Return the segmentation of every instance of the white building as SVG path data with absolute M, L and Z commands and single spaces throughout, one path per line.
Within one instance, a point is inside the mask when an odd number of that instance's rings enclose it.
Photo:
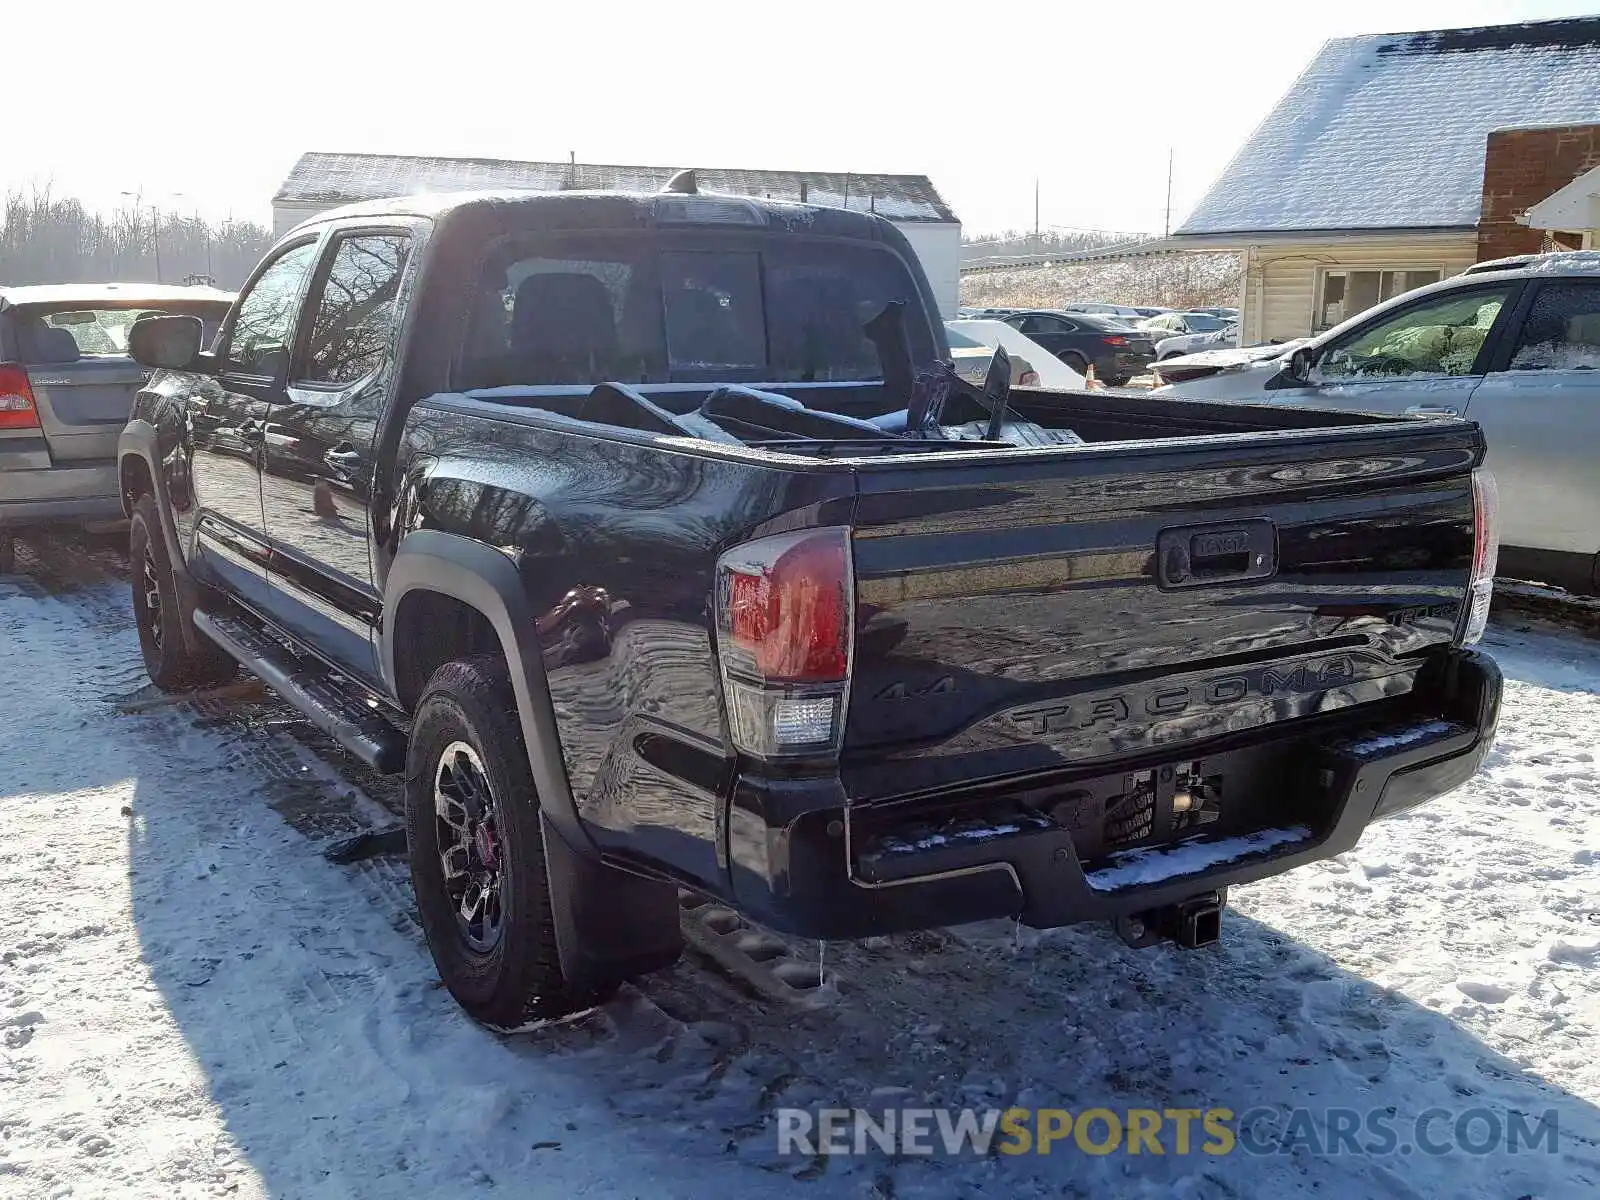
M 505 188 L 550 191 L 581 189 L 657 191 L 672 177 L 676 168 L 387 155 L 311 152 L 303 154 L 273 199 L 274 227 L 278 237 L 310 216 L 344 204 L 416 193 Z M 945 317 L 954 317 L 959 295 L 960 223 L 926 176 L 696 168 L 697 184 L 705 191 L 873 211 L 889 220 L 902 232 L 918 255 Z
M 1329 42 L 1244 145 L 1170 241 L 1183 250 L 1239 251 L 1243 259 L 1243 342 L 1311 336 L 1395 294 L 1457 274 L 1476 261 L 1516 252 L 1495 229 L 1501 182 L 1485 182 L 1505 135 L 1544 126 L 1580 126 L 1600 120 L 1600 16 L 1565 20 L 1341 38 Z M 1586 230 L 1581 181 L 1538 219 L 1557 223 L 1535 227 Z M 1542 179 L 1547 151 L 1528 153 L 1504 179 L 1518 195 Z M 1518 199 L 1524 209 L 1547 192 Z
M 1578 235 L 1583 249 L 1600 249 L 1600 165 L 1583 174 L 1541 202 L 1531 207 L 1526 214 L 1526 222 L 1532 229 Z

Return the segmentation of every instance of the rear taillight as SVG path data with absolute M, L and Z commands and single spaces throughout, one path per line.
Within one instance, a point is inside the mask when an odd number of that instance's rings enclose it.
M 1474 510 L 1474 550 L 1466 613 L 1460 639 L 1463 645 L 1474 645 L 1484 635 L 1489 615 L 1498 560 L 1498 488 L 1493 474 L 1488 469 L 1477 469 L 1472 474 Z
M 840 744 L 849 678 L 854 602 L 847 528 L 825 528 L 772 536 L 734 547 L 718 560 L 715 597 L 718 652 L 732 736 L 741 752 L 765 757 L 837 752 Z
M 1021 373 L 1019 380 L 1019 386 L 1038 386 L 1040 382 L 1040 378 L 1037 372 L 1030 369 Z
M 1116 346 L 1128 345 L 1128 340 L 1121 336 L 1111 335 L 1109 336 L 1104 336 L 1100 339 L 1106 344 Z
M 37 428 L 39 423 L 35 399 L 26 369 L 18 364 L 0 362 L 0 429 Z

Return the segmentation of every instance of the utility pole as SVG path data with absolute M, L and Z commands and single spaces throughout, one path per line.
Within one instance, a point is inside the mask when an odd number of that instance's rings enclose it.
M 1173 167 L 1174 149 L 1169 145 L 1169 167 L 1167 180 L 1166 199 L 1163 238 L 1170 235 L 1172 200 Z
M 1036 174 L 1035 183 L 1035 212 L 1034 235 L 1036 249 L 1039 248 L 1040 228 L 1040 189 L 1039 178 Z
M 156 205 L 151 205 L 152 217 L 152 239 L 154 251 L 156 278 L 157 284 L 161 282 L 162 272 L 159 239 L 159 213 Z

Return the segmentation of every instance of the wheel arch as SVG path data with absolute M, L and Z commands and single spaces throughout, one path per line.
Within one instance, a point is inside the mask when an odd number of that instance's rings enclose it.
M 596 853 L 578 815 L 564 761 L 536 626 L 519 571 L 503 553 L 461 535 L 433 529 L 410 532 L 401 542 L 386 578 L 380 651 L 380 668 L 392 696 L 409 712 L 414 707 L 433 670 L 451 657 L 489 650 L 503 655 L 507 664 L 518 717 L 541 807 L 571 846 Z M 413 661 L 406 651 L 430 620 L 444 614 L 459 624 L 442 636 L 434 638 L 426 653 Z
M 539 803 L 558 952 L 566 979 L 579 987 L 599 981 L 625 979 L 675 961 L 682 946 L 675 887 L 667 881 L 633 874 L 606 864 L 578 815 L 565 765 L 536 626 L 520 574 L 507 556 L 468 537 L 436 530 L 418 530 L 402 539 L 386 579 L 380 665 L 395 698 L 422 688 L 400 659 L 415 621 L 445 608 L 466 616 L 470 638 L 492 633 L 507 664 L 519 722 Z
M 149 421 L 137 417 L 130 420 L 119 435 L 117 452 L 119 491 L 125 516 L 131 519 L 135 505 L 142 496 L 149 495 L 153 500 L 161 533 L 166 545 L 168 565 L 185 619 L 181 622 L 184 644 L 192 652 L 210 644 L 193 628 L 192 615 L 198 605 L 199 589 L 189 569 L 172 510 L 166 478 L 159 468 L 158 431 Z

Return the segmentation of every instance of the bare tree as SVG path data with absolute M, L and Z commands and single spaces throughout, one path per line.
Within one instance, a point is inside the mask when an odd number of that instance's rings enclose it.
M 961 304 L 976 307 L 1051 308 L 1074 302 L 1087 301 L 1180 308 L 1237 304 L 1241 285 L 1240 256 L 1229 253 L 1172 253 L 1100 261 L 966 273 L 961 278 Z
M 77 199 L 55 197 L 46 189 L 7 194 L 0 226 L 0 283 L 15 285 L 65 282 L 156 281 L 158 257 L 162 282 L 178 282 L 190 277 L 211 278 L 219 287 L 238 288 L 273 240 L 269 231 L 253 223 L 228 221 L 216 226 L 197 217 L 142 209 L 124 209 L 110 216 L 89 212 Z

